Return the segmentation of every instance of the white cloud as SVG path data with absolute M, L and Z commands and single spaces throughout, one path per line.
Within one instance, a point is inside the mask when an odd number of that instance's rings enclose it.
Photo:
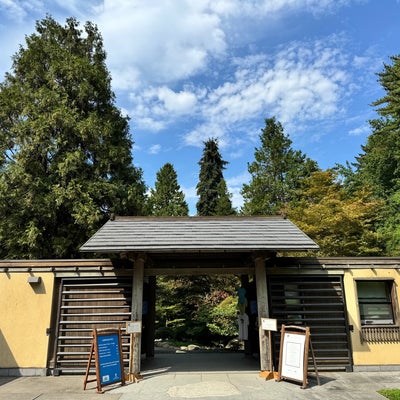
M 177 114 L 184 114 L 192 110 L 196 103 L 196 98 L 195 94 L 188 91 L 181 91 L 177 93 L 168 88 L 164 86 L 157 89 L 157 96 L 160 101 L 163 102 L 166 112 L 171 112 Z
M 370 127 L 367 125 L 363 125 L 349 131 L 349 135 L 352 136 L 358 136 L 370 133 L 371 131 Z
M 154 155 L 158 154 L 161 150 L 161 145 L 157 144 L 153 145 L 152 145 L 149 150 L 149 153 Z
M 86 1 L 78 0 L 47 0 L 48 3 L 56 3 L 61 9 L 66 11 L 69 15 L 78 18 L 86 18 L 87 14 L 92 14 L 101 10 L 101 0 L 84 0 Z M 50 7 L 50 4 L 47 5 Z
M 140 128 L 158 131 L 164 129 L 170 122 L 189 114 L 190 115 L 194 114 L 198 96 L 201 99 L 201 92 L 195 93 L 189 90 L 183 90 L 176 92 L 165 86 L 159 87 L 151 87 L 136 94 L 131 93 L 130 98 L 132 105 L 132 109 L 131 114 L 135 116 L 136 123 Z
M 185 138 L 186 144 L 200 146 L 204 140 L 211 136 L 219 138 L 222 143 L 229 143 L 236 145 L 235 139 L 229 136 L 232 129 L 254 118 L 262 118 L 275 115 L 279 121 L 285 125 L 296 124 L 311 120 L 324 120 L 334 116 L 341 111 L 343 98 L 347 95 L 350 89 L 346 86 L 350 78 L 347 68 L 350 63 L 344 54 L 337 37 L 324 39 L 325 46 L 320 40 L 313 43 L 302 43 L 296 42 L 268 57 L 265 55 L 255 56 L 243 60 L 235 59 L 234 64 L 237 68 L 234 75 L 234 79 L 210 91 L 200 105 L 202 120 Z
M 0 10 L 3 17 L 7 17 L 16 21 L 21 22 L 27 17 L 29 12 L 41 10 L 43 9 L 43 2 L 39 0 L 26 1 L 10 0 L 0 0 Z
M 220 21 L 218 16 L 207 9 L 207 4 L 203 2 L 184 0 L 177 2 L 172 2 L 164 0 L 149 0 L 145 2 L 138 0 L 105 0 L 104 5 L 97 16 L 97 22 L 103 35 L 108 54 L 109 63 L 112 70 L 122 65 L 137 69 L 136 78 L 145 83 L 166 83 L 189 77 L 205 68 L 211 58 L 221 56 L 225 51 L 226 47 L 224 33 L 220 27 Z
M 210 0 L 210 6 L 215 12 L 219 14 L 239 16 L 245 16 L 258 17 L 270 14 L 274 16 L 277 14 L 300 10 L 317 14 L 325 13 L 329 12 L 333 9 L 345 5 L 350 4 L 352 0 L 277 0 L 255 0 L 251 1 L 235 0 Z
M 250 174 L 246 171 L 236 176 L 226 179 L 226 181 L 229 193 L 232 195 L 232 199 L 231 199 L 233 207 L 239 211 L 243 205 L 243 198 L 240 192 L 242 189 L 244 183 L 248 183 L 251 178 Z

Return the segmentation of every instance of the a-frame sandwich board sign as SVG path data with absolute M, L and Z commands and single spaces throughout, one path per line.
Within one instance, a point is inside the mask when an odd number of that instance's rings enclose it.
M 86 370 L 84 385 L 84 391 L 88 382 L 97 382 L 97 393 L 103 393 L 102 387 L 120 382 L 125 386 L 125 378 L 121 338 L 121 333 L 120 329 L 93 329 L 93 341 L 91 347 L 90 354 Z M 88 380 L 91 364 L 94 356 L 96 375 L 96 379 Z
M 306 389 L 308 382 L 308 365 L 309 351 L 310 349 L 318 384 L 320 385 L 319 377 L 315 358 L 310 336 L 310 327 L 294 326 L 286 326 L 282 323 L 281 332 L 281 339 L 278 376 L 276 380 L 278 381 L 285 379 L 301 382 L 302 384 L 301 388 Z

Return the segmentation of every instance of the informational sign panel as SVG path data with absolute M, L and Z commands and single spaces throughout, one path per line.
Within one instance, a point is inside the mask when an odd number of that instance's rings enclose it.
M 125 383 L 125 379 L 120 329 L 103 329 L 101 330 L 93 329 L 93 341 L 91 349 L 84 382 L 84 389 L 85 391 L 87 382 L 97 381 L 97 392 L 102 394 L 102 386 L 104 386 L 120 382 L 124 385 Z M 96 374 L 96 380 L 88 380 L 89 373 L 93 356 L 95 360 Z
M 281 376 L 291 378 L 298 381 L 303 381 L 304 361 L 305 340 L 306 336 L 304 334 L 292 333 L 284 333 L 284 339 L 282 353 L 282 361 Z
M 101 385 L 106 385 L 118 382 L 122 380 L 123 373 L 121 367 L 121 356 L 119 346 L 119 333 L 111 333 L 104 335 L 98 335 L 97 340 L 98 358 L 100 379 Z
M 272 331 L 277 331 L 277 319 L 267 318 L 261 318 L 261 325 L 263 330 Z
M 131 334 L 137 333 L 141 333 L 142 331 L 142 325 L 141 321 L 134 321 L 130 322 L 127 322 L 126 325 L 126 333 Z
M 311 352 L 318 384 L 319 386 L 320 382 L 318 372 L 310 337 L 310 327 L 292 326 L 286 326 L 282 323 L 281 332 L 280 355 L 278 376 L 277 380 L 288 379 L 304 383 L 301 388 L 305 389 L 308 383 L 308 366 L 309 348 Z

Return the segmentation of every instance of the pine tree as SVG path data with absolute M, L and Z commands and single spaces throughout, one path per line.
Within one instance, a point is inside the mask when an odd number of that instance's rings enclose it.
M 199 199 L 197 203 L 197 212 L 199 216 L 227 215 L 231 215 L 235 213 L 231 203 L 230 196 L 226 188 L 226 183 L 223 176 L 223 171 L 228 163 L 223 160 L 219 152 L 218 143 L 217 139 L 210 139 L 204 143 L 203 155 L 199 163 L 200 166 L 199 181 L 196 188 Z
M 252 177 L 251 182 L 243 185 L 242 192 L 244 202 L 242 213 L 248 215 L 271 215 L 279 213 L 288 203 L 294 199 L 304 177 L 309 176 L 312 171 L 316 170 L 317 166 L 315 162 L 309 159 L 300 151 L 296 151 L 291 148 L 292 141 L 285 135 L 282 125 L 273 118 L 265 119 L 265 127 L 261 132 L 260 136 L 261 146 L 254 151 L 255 161 L 248 165 L 248 170 Z
M 128 121 L 114 105 L 114 95 L 111 89 L 111 79 L 105 64 L 106 57 L 101 36 L 96 26 L 87 21 L 82 30 L 75 18 L 68 18 L 64 27 L 49 16 L 36 24 L 36 32 L 26 38 L 26 47 L 21 46 L 13 58 L 12 72 L 6 74 L 5 79 L 0 86 L 0 216 L 0 258 L 52 258 L 71 257 L 77 254 L 80 245 L 103 224 L 110 213 L 137 215 L 142 213 L 145 200 L 145 186 L 142 180 L 142 171 L 133 166 L 131 152 L 133 143 L 129 133 Z
M 189 212 L 188 204 L 186 203 L 184 193 L 182 192 L 178 183 L 177 174 L 172 164 L 166 163 L 157 173 L 155 185 L 155 189 L 151 189 L 150 192 L 149 203 L 152 215 L 157 216 L 187 216 Z
M 225 179 L 222 179 L 219 184 L 218 187 L 218 195 L 219 195 L 217 204 L 215 212 L 215 215 L 226 216 L 232 215 L 236 215 L 237 213 L 235 209 L 232 205 L 232 200 L 231 202 L 232 195 L 229 193 Z

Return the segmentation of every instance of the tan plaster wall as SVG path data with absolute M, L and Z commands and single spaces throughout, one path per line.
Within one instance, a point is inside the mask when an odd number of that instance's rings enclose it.
M 356 279 L 394 279 L 395 283 L 395 288 L 398 301 L 400 293 L 399 291 L 400 277 L 398 270 L 394 269 L 354 269 L 350 270 L 346 270 L 344 276 L 344 282 L 349 324 L 354 326 L 354 331 L 350 333 L 353 353 L 353 362 L 355 366 L 360 365 L 400 365 L 399 347 L 399 343 L 362 343 L 360 335 L 361 328 L 361 324 L 357 297 L 356 284 Z
M 35 274 L 17 272 L 19 273 L 0 273 L 0 308 L 1 312 L 0 325 L 0 368 L 46 368 L 49 338 L 46 334 L 46 330 L 50 325 L 54 284 L 54 276 L 50 273 L 40 273 L 36 275 L 41 277 L 41 284 L 31 284 L 27 282 L 29 276 L 35 276 Z

